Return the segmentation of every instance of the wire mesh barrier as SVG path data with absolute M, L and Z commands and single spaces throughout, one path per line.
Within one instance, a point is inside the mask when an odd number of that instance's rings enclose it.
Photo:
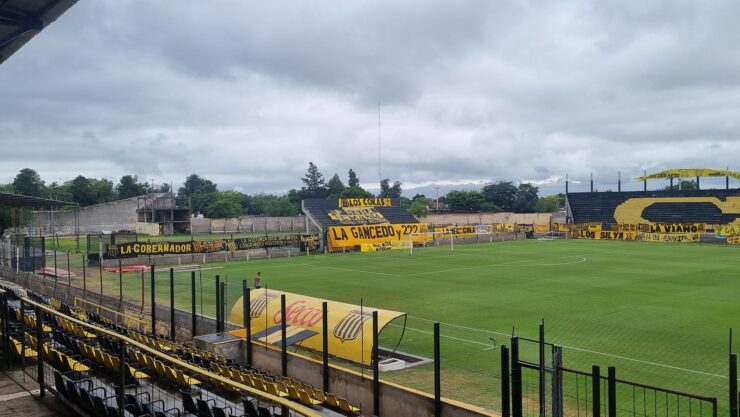
M 682 417 L 731 415 L 731 402 L 715 400 L 727 398 L 728 382 L 724 349 L 687 331 L 687 335 L 674 335 L 678 345 L 691 347 L 666 351 L 655 347 L 640 329 L 639 323 L 626 330 L 602 327 L 598 322 L 585 333 L 598 335 L 613 347 L 584 349 L 589 343 L 579 333 L 587 320 L 555 322 L 547 329 L 556 336 L 547 340 L 567 340 L 573 343 L 548 343 L 543 339 L 517 337 L 517 364 L 510 363 L 511 376 L 504 372 L 503 347 L 514 348 L 509 334 L 441 323 L 435 344 L 435 322 L 407 315 L 389 322 L 378 336 L 378 343 L 373 342 L 372 311 L 363 300 L 355 300 L 356 307 L 346 306 L 331 312 L 347 323 L 360 323 L 368 329 L 354 333 L 351 326 L 339 329 L 332 325 L 327 328 L 330 335 L 337 333 L 348 347 L 353 339 L 360 341 L 349 354 L 361 359 L 348 360 L 330 351 L 329 363 L 355 372 L 367 381 L 374 381 L 377 362 L 378 378 L 442 397 L 442 401 L 455 400 L 479 407 L 484 411 L 502 413 L 508 405 L 513 416 L 571 417 L 605 416 Z M 227 326 L 220 331 L 241 327 L 243 323 L 229 323 L 233 305 L 242 297 L 243 277 L 229 276 L 228 272 L 201 266 L 193 270 L 151 267 L 133 272 L 112 272 L 86 266 L 84 255 L 70 256 L 60 251 L 57 255 L 57 271 L 45 276 L 16 270 L 4 258 L 2 276 L 30 289 L 114 318 L 120 316 L 119 325 L 151 332 L 153 300 L 159 307 L 157 334 L 170 335 L 170 305 L 180 313 L 195 312 L 198 320 L 205 318 L 220 319 Z M 299 340 L 297 327 L 307 325 L 318 311 L 287 303 L 285 313 L 281 312 L 280 292 L 264 287 L 256 291 L 265 297 L 263 320 L 287 319 L 286 337 L 278 327 L 254 340 L 254 349 L 281 349 L 285 344 L 287 354 L 301 356 L 317 361 L 323 360 L 321 350 L 308 347 L 305 342 L 283 342 L 284 337 Z M 605 371 L 598 378 L 598 401 L 594 400 L 593 363 L 605 370 L 614 365 L 620 376 L 614 383 L 614 402 L 609 400 L 609 377 Z M 635 334 L 642 336 L 632 344 L 638 346 L 638 360 L 616 351 L 628 337 L 635 338 Z M 17 250 L 4 247 L 0 252 L 6 254 L 23 253 L 25 242 L 21 240 Z M 39 239 L 28 244 L 31 258 L 35 247 L 47 246 Z M 54 250 L 46 249 L 45 264 L 53 265 Z M 78 277 L 61 276 L 60 269 L 73 271 Z M 521 386 L 519 396 L 513 394 L 515 382 Z M 371 411 L 374 404 L 366 402 L 361 407 Z M 516 365 L 520 368 L 516 381 L 513 376 Z M 202 327 L 195 335 L 211 331 Z M 261 326 L 266 329 L 275 324 L 269 322 Z M 343 387 L 340 395 L 350 395 Z M 510 382 L 510 395 L 504 394 Z M 612 402 L 615 415 L 609 415 Z M 39 371 L 28 368 L 29 375 Z M 374 346 L 379 346 L 376 360 Z M 695 365 L 685 364 L 690 359 Z

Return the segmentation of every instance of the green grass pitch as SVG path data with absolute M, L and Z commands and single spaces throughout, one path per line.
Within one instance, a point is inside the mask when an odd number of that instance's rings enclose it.
M 351 303 L 370 306 L 407 312 L 409 317 L 399 350 L 432 357 L 432 321 L 442 322 L 443 396 L 500 410 L 499 349 L 491 346 L 509 345 L 512 331 L 521 336 L 536 338 L 540 320 L 545 319 L 546 341 L 564 346 L 564 366 L 588 371 L 592 365 L 616 366 L 619 378 L 720 398 L 721 409 L 726 407 L 728 329 L 740 323 L 740 248 L 697 244 L 668 244 L 633 242 L 569 240 L 541 241 L 531 240 L 477 244 L 421 248 L 410 254 L 406 251 L 320 255 L 208 264 L 197 275 L 204 288 L 198 310 L 213 317 L 214 275 L 228 279 L 228 300 L 231 305 L 240 295 L 242 278 L 250 283 L 257 270 L 263 273 L 263 281 L 269 288 Z M 432 387 L 431 365 L 382 374 L 383 378 L 429 391 Z M 189 310 L 189 272 L 176 273 L 176 304 Z M 124 274 L 125 295 L 138 301 L 141 291 L 139 274 Z M 380 339 L 383 347 L 395 348 L 401 335 L 401 322 L 385 329 Z M 167 273 L 157 273 L 159 302 L 168 304 Z M 118 274 L 105 274 L 106 294 L 118 294 Z M 536 360 L 534 345 L 526 345 L 521 348 L 526 359 Z M 89 272 L 92 288 L 97 289 L 97 269 Z M 148 274 L 144 282 L 148 300 Z

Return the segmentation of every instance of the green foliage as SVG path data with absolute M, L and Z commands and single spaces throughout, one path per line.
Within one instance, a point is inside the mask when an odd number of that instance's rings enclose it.
M 497 206 L 493 203 L 487 201 L 483 203 L 482 203 L 480 207 L 480 211 L 483 212 L 501 212 L 502 210 L 501 208 Z
M 120 179 L 115 188 L 118 199 L 122 199 L 134 197 L 146 194 L 151 190 L 151 188 L 148 183 L 140 183 L 137 175 L 123 175 Z
M 296 216 L 300 211 L 300 205 L 291 200 L 290 195 L 282 196 L 276 196 L 276 195 L 260 193 L 249 197 L 251 201 L 249 214 L 263 214 L 269 216 Z
M 78 203 L 82 206 L 86 206 L 108 202 L 115 200 L 116 196 L 113 190 L 113 184 L 111 181 L 104 179 L 87 178 L 81 175 L 71 181 L 65 184 L 68 189 L 73 201 Z
M 231 218 L 241 216 L 245 211 L 242 205 L 244 196 L 242 193 L 235 191 L 222 191 L 214 193 L 214 198 L 208 206 L 205 214 L 210 218 Z
M 304 185 L 302 188 L 303 194 L 303 198 L 326 198 L 329 192 L 324 181 L 323 176 L 316 165 L 312 162 L 309 162 L 309 164 L 306 175 L 301 180 Z
M 523 183 L 518 186 L 515 196 L 514 212 L 521 213 L 528 213 L 535 212 L 538 199 L 538 187 L 532 185 L 527 183 Z
M 390 180 L 386 178 L 386 179 L 381 180 L 380 185 L 380 192 L 378 197 L 385 198 L 400 198 L 402 191 L 402 187 L 401 189 L 402 183 L 399 181 L 395 181 L 391 187 Z
M 358 187 L 360 186 L 360 182 L 354 170 L 350 168 L 348 174 L 348 187 Z
M 473 190 L 452 190 L 445 195 L 448 209 L 454 211 L 476 212 L 481 211 L 482 204 L 485 203 L 485 196 L 482 192 Z
M 20 170 L 14 179 L 12 185 L 15 193 L 29 196 L 44 197 L 45 186 L 44 181 L 42 181 L 39 174 L 34 170 L 29 168 L 25 168 Z
M 373 194 L 369 192 L 358 186 L 348 187 L 340 194 L 340 198 L 372 198 Z
M 429 214 L 429 209 L 426 198 L 416 198 L 411 200 L 411 204 L 406 208 L 409 212 L 418 218 L 424 217 Z
M 548 196 L 539 198 L 536 204 L 536 211 L 542 213 L 549 213 L 557 211 L 561 206 L 561 198 L 562 194 L 558 194 L 556 195 Z
M 344 190 L 346 188 L 337 174 L 333 174 L 335 175 L 329 180 L 327 184 L 328 192 L 328 198 L 334 199 L 338 199 L 341 194 Z
M 489 184 L 483 187 L 482 191 L 487 202 L 494 204 L 499 211 L 520 213 L 535 212 L 538 200 L 538 187 L 532 185 L 527 183 L 522 183 L 517 187 L 511 182 L 500 181 L 500 182 Z
M 673 189 L 676 190 L 694 190 L 698 189 L 697 184 L 695 180 L 678 180 L 680 181 L 674 183 Z M 671 190 L 670 185 L 664 186 L 664 190 Z
M 187 177 L 183 186 L 178 191 L 178 198 L 191 198 L 192 210 L 193 213 L 206 213 L 207 208 L 214 199 L 217 191 L 217 185 L 213 182 L 207 179 L 201 177 L 196 174 L 192 174 Z
M 500 181 L 500 182 L 489 184 L 483 187 L 482 191 L 485 197 L 486 201 L 493 203 L 503 211 L 507 211 L 509 212 L 514 211 L 514 207 L 516 202 L 516 197 L 517 187 L 511 182 Z

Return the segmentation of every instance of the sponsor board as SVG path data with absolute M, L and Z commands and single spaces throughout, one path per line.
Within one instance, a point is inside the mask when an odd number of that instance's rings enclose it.
M 287 340 L 289 344 L 294 344 L 320 352 L 323 348 L 322 339 L 323 312 L 322 305 L 323 300 L 298 294 L 286 293 L 269 290 L 252 290 L 250 294 L 250 311 L 252 339 L 279 346 L 281 345 L 281 328 L 283 320 L 281 312 L 281 295 L 286 294 L 286 314 Z M 404 316 L 405 313 L 331 301 L 327 301 L 327 312 L 329 352 L 335 356 L 361 364 L 370 365 L 372 349 L 372 313 L 377 311 L 379 330 L 396 318 Z M 231 316 L 231 323 L 243 323 L 243 299 L 239 298 L 232 309 Z M 242 330 L 233 333 L 244 338 L 246 332 Z

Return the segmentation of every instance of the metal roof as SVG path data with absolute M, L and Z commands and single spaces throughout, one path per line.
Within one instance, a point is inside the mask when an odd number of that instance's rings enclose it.
M 723 170 L 703 168 L 690 168 L 688 169 L 673 169 L 639 177 L 636 178 L 637 181 L 644 181 L 650 179 L 675 178 L 711 177 L 732 177 L 740 180 L 740 172 L 736 172 L 727 170 Z
M 0 192 L 0 206 L 15 207 L 51 208 L 53 207 L 68 206 L 78 206 L 77 203 L 63 201 L 29 196 L 21 195 L 17 194 Z
M 44 28 L 53 22 L 79 0 L 0 0 L 0 65 Z

